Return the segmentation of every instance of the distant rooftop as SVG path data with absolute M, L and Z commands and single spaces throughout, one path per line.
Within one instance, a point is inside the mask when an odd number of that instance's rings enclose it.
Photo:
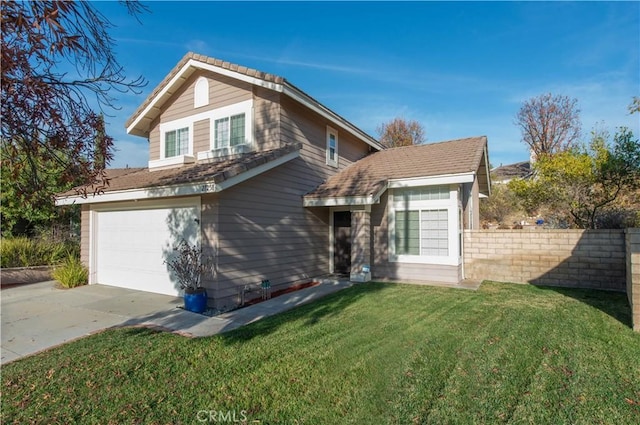
M 512 164 L 502 165 L 491 170 L 492 180 L 495 182 L 508 181 L 515 178 L 528 178 L 532 173 L 531 165 L 530 161 L 524 161 Z

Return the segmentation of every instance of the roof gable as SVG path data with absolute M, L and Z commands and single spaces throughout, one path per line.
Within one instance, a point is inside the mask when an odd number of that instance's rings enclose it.
M 347 131 L 377 150 L 384 149 L 376 140 L 287 81 L 282 77 L 260 71 L 217 59 L 189 52 L 178 63 L 158 85 L 125 123 L 128 134 L 147 137 L 152 122 L 161 114 L 163 105 L 176 93 L 196 70 L 200 69 L 222 75 L 282 93 L 324 117 L 338 127 Z
M 393 181 L 428 178 L 435 182 L 437 177 L 445 177 L 454 182 L 456 176 L 466 175 L 475 177 L 477 172 L 482 192 L 489 192 L 487 140 L 485 136 L 477 137 L 435 143 L 394 148 L 377 152 L 356 162 L 330 178 L 315 190 L 304 197 L 308 204 L 313 199 L 341 198 L 345 203 L 361 202 L 366 203 L 377 202 L 377 199 Z

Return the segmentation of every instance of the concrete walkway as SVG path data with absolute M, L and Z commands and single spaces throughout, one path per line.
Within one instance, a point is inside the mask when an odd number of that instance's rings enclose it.
M 161 329 L 192 337 L 203 337 L 225 332 L 313 301 L 352 285 L 348 281 L 325 280 L 320 285 L 286 294 L 260 303 L 214 317 L 209 317 L 189 312 L 179 308 L 183 303 L 181 298 L 101 285 L 90 285 L 68 290 L 58 289 L 52 281 L 3 289 L 0 294 L 2 310 L 1 363 L 6 363 L 20 358 L 105 329 L 120 326 L 147 326 Z

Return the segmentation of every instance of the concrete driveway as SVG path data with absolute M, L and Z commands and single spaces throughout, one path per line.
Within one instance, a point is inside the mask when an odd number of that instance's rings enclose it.
M 196 318 L 193 314 L 177 309 L 177 305 L 182 305 L 182 299 L 174 297 L 102 285 L 91 285 L 70 289 L 60 289 L 55 287 L 55 282 L 51 281 L 1 289 L 0 293 L 1 301 L 1 361 L 2 365 L 16 359 L 113 326 L 124 324 L 133 324 L 161 312 L 165 314 L 170 310 Z
M 113 326 L 150 326 L 192 337 L 204 337 L 222 333 L 317 300 L 330 294 L 352 286 L 352 282 L 330 279 L 319 279 L 321 284 L 290 293 L 253 305 L 225 313 L 215 317 L 209 317 L 176 308 L 184 303 L 182 299 L 164 295 L 102 285 L 90 285 L 67 290 L 56 288 L 54 281 L 5 288 L 1 289 L 1 364 L 6 363 Z

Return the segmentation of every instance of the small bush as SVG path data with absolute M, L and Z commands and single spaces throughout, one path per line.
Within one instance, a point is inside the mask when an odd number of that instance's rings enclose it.
M 67 288 L 72 288 L 87 284 L 88 280 L 88 271 L 78 258 L 72 256 L 68 256 L 63 265 L 55 268 L 52 274 L 53 278 Z
M 62 241 L 54 241 L 49 239 L 41 238 L 32 239 L 24 237 L 17 237 L 15 238 L 2 238 L 0 245 L 0 267 L 4 268 L 15 267 L 44 266 L 42 265 L 57 265 L 64 261 L 68 256 L 79 257 L 80 250 L 78 242 L 70 240 Z

